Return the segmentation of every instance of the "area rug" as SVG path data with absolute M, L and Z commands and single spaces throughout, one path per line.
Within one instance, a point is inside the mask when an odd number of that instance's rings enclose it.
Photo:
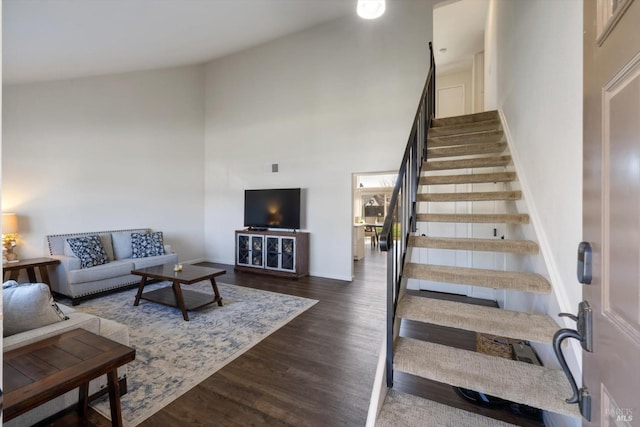
M 190 321 L 184 321 L 180 310 L 143 300 L 137 308 L 133 306 L 136 290 L 134 289 L 89 300 L 75 307 L 76 310 L 111 319 L 129 326 L 130 346 L 136 349 L 136 359 L 128 365 L 128 392 L 121 399 L 123 422 L 125 426 L 135 426 L 241 355 L 269 335 L 315 304 L 315 300 L 220 283 L 218 287 L 223 298 L 224 307 L 214 304 L 189 312 Z M 109 398 L 105 396 L 90 405 L 97 411 L 110 420 Z M 192 285 L 193 289 L 213 295 L 210 282 L 203 282 Z M 155 289 L 168 283 L 159 283 L 145 286 L 145 291 Z

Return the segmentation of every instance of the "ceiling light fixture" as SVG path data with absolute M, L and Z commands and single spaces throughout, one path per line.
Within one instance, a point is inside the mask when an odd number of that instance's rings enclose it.
M 366 19 L 375 19 L 381 16 L 385 11 L 385 0 L 358 0 L 357 5 L 357 13 L 361 18 Z

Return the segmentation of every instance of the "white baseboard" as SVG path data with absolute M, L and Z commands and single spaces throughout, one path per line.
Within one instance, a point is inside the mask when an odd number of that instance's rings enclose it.
M 535 231 L 546 268 L 552 284 L 555 295 L 561 309 L 566 312 L 574 312 L 578 308 L 573 306 L 567 294 L 556 263 L 551 255 L 550 245 L 544 229 L 541 224 L 541 217 L 532 201 L 533 197 L 530 191 L 530 186 L 527 180 L 526 175 L 522 173 L 522 162 L 517 152 L 513 148 L 513 141 L 506 118 L 500 108 L 499 113 L 502 123 L 505 136 L 513 163 L 524 198 L 530 219 Z M 566 326 L 576 326 L 567 321 Z
M 382 339 L 382 343 L 379 352 L 379 356 L 374 379 L 366 423 L 366 427 L 375 427 L 376 421 L 382 407 L 387 392 L 386 381 L 386 337 Z
M 182 264 L 195 264 L 203 262 L 210 262 L 208 259 L 204 258 L 196 258 L 196 259 L 181 261 Z
M 348 276 L 329 274 L 324 273 L 315 271 L 310 271 L 309 275 L 314 277 L 323 278 L 342 281 L 348 282 L 352 282 L 353 280 L 352 276 Z M 235 265 L 235 261 L 230 262 L 226 261 L 215 260 L 210 258 L 206 258 L 193 261 L 183 261 L 183 263 L 209 262 L 234 266 Z
M 348 275 L 348 276 L 330 274 L 314 271 L 310 271 L 309 275 L 315 277 L 323 278 L 342 281 L 348 282 L 352 282 L 352 276 Z
M 577 309 L 571 302 L 567 293 L 565 284 L 562 280 L 558 267 L 552 253 L 548 237 L 542 225 L 541 217 L 536 207 L 532 202 L 533 198 L 526 175 L 522 173 L 522 166 L 524 162 L 513 148 L 513 139 L 504 112 L 498 109 L 506 139 L 523 196 L 525 206 L 530 218 L 544 264 L 546 272 L 535 271 L 538 273 L 546 273 L 552 286 L 552 294 L 550 298 L 554 298 L 561 312 L 575 313 Z M 564 347 L 564 355 L 570 367 L 576 367 L 580 372 L 573 371 L 576 381 L 580 382 L 582 375 L 582 349 L 577 340 L 571 340 Z M 557 313 L 547 313 L 565 328 L 576 328 L 575 322 L 565 317 L 561 318 L 557 317 Z M 547 360 L 541 360 L 547 366 Z

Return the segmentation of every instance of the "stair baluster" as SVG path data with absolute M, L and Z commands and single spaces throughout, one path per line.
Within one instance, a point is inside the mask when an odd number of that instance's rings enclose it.
M 435 114 L 435 62 L 432 43 L 429 41 L 430 57 L 430 67 L 425 85 L 420 100 L 398 175 L 380 237 L 380 249 L 387 252 L 387 359 L 386 363 L 387 383 L 388 388 L 393 385 L 393 339 L 395 331 L 394 321 L 403 269 L 410 233 L 416 231 L 416 209 L 418 185 L 423 163 L 426 159 L 427 151 L 426 143 L 431 122 Z

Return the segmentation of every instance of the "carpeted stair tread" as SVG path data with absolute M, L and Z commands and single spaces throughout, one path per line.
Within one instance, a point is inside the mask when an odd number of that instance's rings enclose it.
M 395 427 L 399 426 L 408 427 L 515 427 L 514 425 L 432 401 L 390 389 L 387 393 L 380 413 L 376 421 L 376 427 Z
M 518 253 L 519 254 L 535 254 L 539 252 L 538 244 L 532 241 L 524 240 L 494 239 L 464 238 L 432 237 L 426 236 L 410 236 L 408 243 L 409 247 L 459 250 Z
M 499 119 L 491 119 L 493 120 L 488 120 L 456 125 L 431 127 L 428 134 L 431 137 L 461 134 L 482 132 L 501 129 L 501 123 Z
M 427 149 L 427 159 L 436 158 L 458 156 L 501 153 L 506 150 L 507 144 L 503 142 L 494 142 L 492 143 L 481 143 L 469 145 L 460 145 L 447 147 L 433 148 Z
M 541 409 L 580 418 L 578 405 L 565 403 L 572 394 L 572 390 L 563 371 L 549 369 L 535 365 L 413 339 L 399 337 L 395 343 L 394 358 L 394 369 L 413 375 L 456 386 L 469 389 Z
M 502 130 L 493 130 L 489 131 L 441 136 L 435 136 L 429 135 L 427 143 L 427 148 L 466 145 L 477 145 L 483 143 L 491 143 L 500 142 L 502 139 L 504 134 Z
M 495 307 L 490 307 L 436 299 L 405 294 L 398 303 L 396 315 L 400 318 L 454 328 L 511 338 L 551 344 L 554 335 L 560 327 L 549 316 L 505 310 Z
M 497 172 L 495 173 L 461 174 L 449 175 L 444 175 L 424 176 L 420 177 L 419 185 L 457 184 L 472 183 L 510 182 L 516 180 L 516 172 Z
M 492 111 L 487 111 L 478 113 L 455 116 L 443 118 L 436 118 L 432 120 L 431 126 L 434 127 L 448 126 L 465 124 L 490 120 L 499 120 L 499 116 L 498 111 L 494 110 Z
M 530 222 L 528 214 L 457 214 L 453 213 L 449 214 L 431 214 L 417 213 L 417 222 L 439 222 L 462 223 L 497 223 L 520 224 L 527 224 Z
M 521 191 L 493 191 L 491 192 L 468 192 L 446 193 L 421 193 L 416 196 L 419 202 L 438 202 L 461 201 L 482 201 L 505 200 L 519 200 L 522 195 Z
M 449 160 L 427 161 L 423 163 L 423 171 L 436 170 L 443 170 L 456 169 L 471 168 L 494 167 L 498 167 L 507 166 L 511 161 L 511 156 L 507 155 L 497 156 L 484 157 L 465 159 Z
M 406 263 L 404 269 L 404 277 L 422 280 L 427 280 L 457 284 L 464 284 L 492 288 L 515 290 L 538 293 L 551 293 L 551 287 L 548 281 L 542 276 L 538 274 L 527 272 L 518 272 L 459 267 L 424 264 L 412 263 Z

